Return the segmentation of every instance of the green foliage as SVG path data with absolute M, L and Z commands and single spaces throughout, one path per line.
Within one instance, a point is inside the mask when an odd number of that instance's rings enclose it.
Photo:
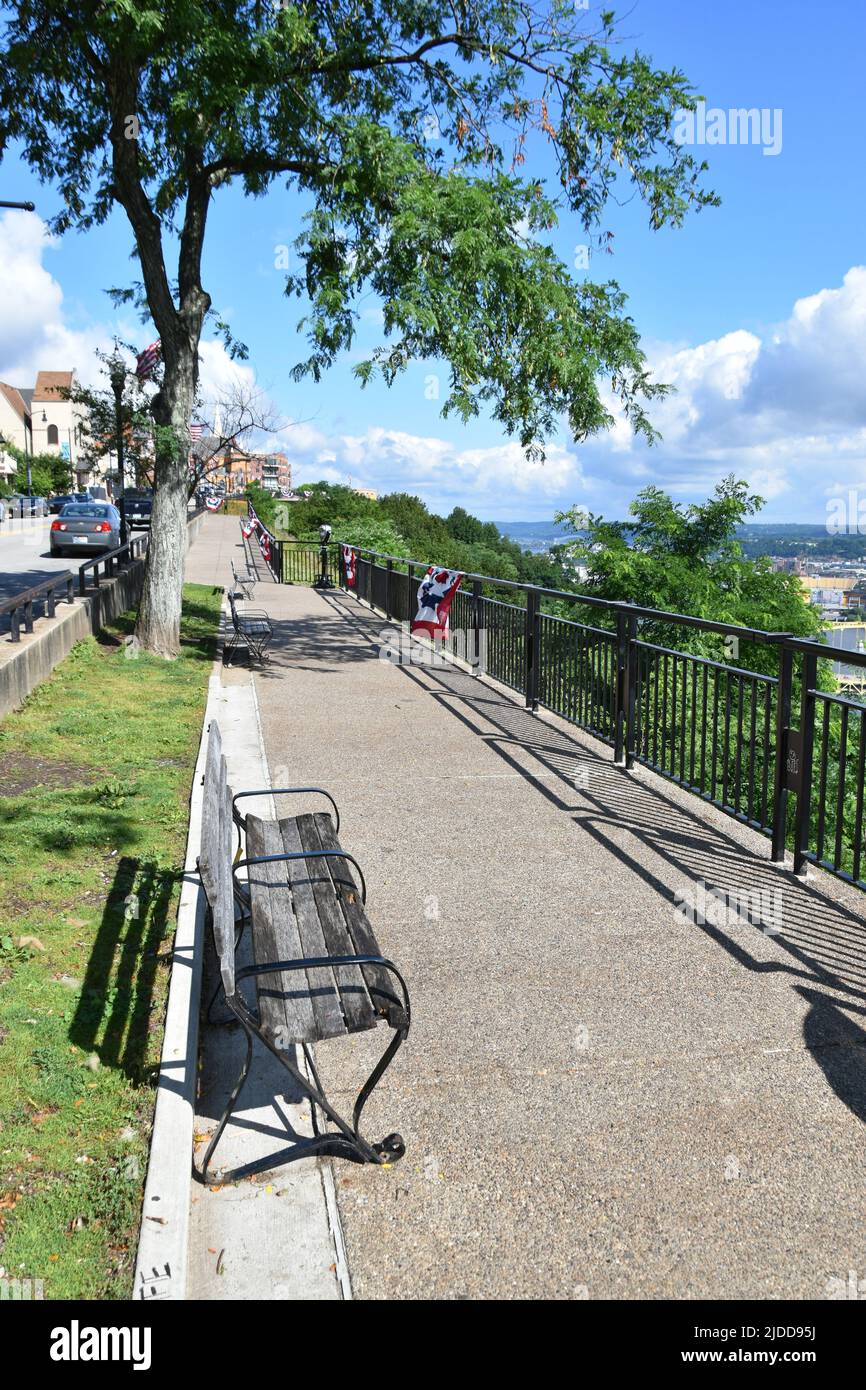
M 643 490 L 630 506 L 630 522 L 610 522 L 575 507 L 557 516 L 556 520 L 570 522 L 578 534 L 564 546 L 567 553 L 588 568 L 584 591 L 600 598 L 631 602 L 639 606 L 763 630 L 788 631 L 807 638 L 820 634 L 820 615 L 807 604 L 795 575 L 772 571 L 768 559 L 745 559 L 736 529 L 764 504 L 761 498 L 749 494 L 746 483 L 731 476 L 720 482 L 708 502 L 684 506 L 653 485 Z M 648 640 L 718 657 L 718 639 L 694 630 L 657 623 L 648 628 Z M 774 654 L 753 644 L 748 653 L 761 669 L 776 671 Z
M 718 202 L 701 187 L 702 169 L 675 139 L 675 114 L 698 100 L 684 75 L 623 50 L 612 13 L 603 12 L 592 26 L 582 5 L 559 0 L 527 7 L 496 0 L 455 11 L 449 0 L 395 0 L 385 4 L 263 5 L 250 0 L 228 7 L 183 0 L 84 6 L 73 13 L 58 0 L 33 0 L 9 12 L 0 46 L 0 156 L 15 141 L 37 177 L 57 185 L 62 205 L 51 226 L 57 232 L 103 223 L 120 202 L 133 228 L 144 284 L 114 291 L 115 300 L 146 306 L 162 338 L 165 367 L 160 422 L 188 397 L 199 336 L 211 302 L 201 282 L 201 251 L 215 192 L 235 181 L 252 197 L 287 179 L 307 211 L 286 293 L 304 297 L 308 354 L 294 372 L 315 378 L 353 345 L 364 296 L 377 295 L 384 309 L 384 340 L 355 370 L 361 383 L 377 375 L 389 383 L 414 359 L 443 359 L 450 375 L 442 412 L 466 419 L 485 409 L 536 455 L 563 416 L 577 439 L 610 425 L 599 382 L 611 389 L 636 431 L 654 437 L 644 406 L 666 388 L 649 380 L 638 338 L 617 283 L 576 282 L 549 245 L 551 229 L 563 213 L 577 219 L 597 250 L 611 249 L 603 215 L 612 194 L 642 198 L 651 228 L 680 225 L 686 213 Z M 178 247 L 177 276 L 167 270 L 166 251 Z M 535 173 L 541 163 L 553 171 L 550 188 Z
M 221 591 L 202 586 L 186 586 L 180 659 L 170 662 L 146 656 L 127 659 L 122 639 L 132 628 L 132 614 L 77 646 L 17 712 L 0 722 L 0 980 L 3 1003 L 0 1033 L 0 1241 L 6 1274 L 44 1280 L 46 1298 L 129 1298 L 161 1045 L 171 943 L 186 839 L 189 797 L 217 634 Z
M 274 497 L 273 493 L 254 482 L 245 489 L 245 496 L 251 501 L 258 516 L 271 531 L 275 532 L 277 524 L 277 517 Z
M 151 486 L 153 481 L 153 467 L 158 441 L 159 428 L 155 425 L 151 410 L 154 381 L 142 382 L 131 367 L 127 367 L 122 354 L 118 349 L 117 359 L 124 362 L 125 367 L 120 405 L 120 420 L 124 443 L 124 480 L 126 486 Z M 96 355 L 101 363 L 100 373 L 106 385 L 96 387 L 74 386 L 66 396 L 79 407 L 82 429 L 82 459 L 95 468 L 110 451 L 116 456 L 117 444 L 117 404 L 110 380 L 113 356 L 97 350 Z M 135 352 L 131 344 L 118 344 L 129 354 Z
M 0 437 L 0 449 L 16 463 L 16 471 L 11 480 L 11 486 L 5 489 L 6 495 L 14 492 L 27 494 L 27 468 L 29 462 L 31 490 L 35 496 L 47 496 L 52 493 L 64 493 L 70 491 L 72 486 L 72 472 L 70 463 L 60 455 L 49 452 L 31 455 L 27 454 L 12 442 Z

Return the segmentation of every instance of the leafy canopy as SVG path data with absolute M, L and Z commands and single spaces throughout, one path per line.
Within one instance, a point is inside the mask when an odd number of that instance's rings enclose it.
M 678 226 L 687 212 L 718 201 L 701 187 L 702 170 L 675 140 L 675 114 L 697 100 L 686 78 L 618 47 L 612 12 L 595 19 L 567 0 L 517 3 L 512 0 L 335 0 L 267 5 L 258 0 L 85 0 L 74 8 L 55 0 L 23 0 L 7 18 L 0 39 L 0 156 L 16 141 L 39 179 L 56 182 L 64 202 L 52 229 L 92 228 L 119 202 L 133 225 L 143 284 L 121 293 L 145 304 L 163 340 L 168 394 L 179 363 L 193 359 L 210 300 L 201 280 L 205 227 L 216 191 L 234 181 L 254 197 L 285 180 L 306 213 L 286 291 L 307 301 L 303 322 L 310 348 L 294 375 L 317 377 L 353 344 L 364 296 L 378 295 L 384 310 L 384 341 L 356 370 L 362 383 L 378 374 L 389 382 L 414 358 L 443 359 L 449 376 L 442 411 L 466 419 L 485 408 L 535 456 L 563 416 L 576 439 L 608 426 L 612 417 L 598 384 L 609 386 L 636 430 L 653 439 L 644 404 L 665 389 L 648 378 L 638 336 L 617 283 L 577 282 L 549 245 L 549 234 L 562 212 L 575 216 L 597 249 L 610 249 L 602 214 L 613 191 L 645 200 L 651 227 Z M 176 276 L 165 265 L 168 251 L 177 252 Z
M 806 602 L 796 575 L 773 571 L 768 558 L 746 559 L 736 533 L 746 518 L 755 515 L 763 505 L 763 498 L 749 493 L 747 484 L 731 475 L 719 482 L 711 498 L 701 504 L 681 505 L 655 485 L 641 491 L 630 506 L 631 522 L 609 522 L 577 506 L 556 516 L 556 520 L 570 522 L 578 534 L 564 546 L 569 556 L 587 568 L 587 580 L 580 588 L 598 597 L 629 602 L 645 607 L 758 629 L 790 632 L 809 637 L 821 631 L 818 615 Z M 668 642 L 679 649 L 714 655 L 719 640 L 679 626 L 664 632 L 660 625 L 648 640 Z M 765 648 L 754 648 L 749 654 L 756 661 L 766 661 Z

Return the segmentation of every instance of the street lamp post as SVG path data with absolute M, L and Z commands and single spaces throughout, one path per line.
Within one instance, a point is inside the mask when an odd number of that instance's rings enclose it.
M 127 543 L 127 528 L 124 493 L 125 484 L 124 473 L 123 406 L 123 395 L 126 378 L 126 366 L 117 353 L 111 360 L 109 372 L 111 384 L 115 399 L 115 422 L 118 481 L 119 485 L 120 539 L 121 546 Z
M 5 209 L 14 209 L 35 212 L 35 203 L 29 200 L 25 201 L 14 201 L 0 200 L 0 208 Z M 30 461 L 28 455 L 26 466 L 27 491 L 28 499 L 32 499 L 32 478 Z M 29 505 L 29 509 L 32 515 L 32 500 Z

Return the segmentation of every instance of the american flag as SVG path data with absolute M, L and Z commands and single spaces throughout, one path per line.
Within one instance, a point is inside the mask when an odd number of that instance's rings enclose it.
M 161 356 L 161 340 L 157 340 L 136 356 L 136 374 L 140 380 L 144 380 L 151 375 Z
M 205 425 L 198 423 L 191 423 L 189 427 L 190 438 L 191 442 L 196 443 L 200 441 L 203 436 Z
M 343 553 L 346 587 L 356 587 L 356 552 L 352 546 L 348 545 L 343 545 Z
M 418 612 L 410 627 L 412 632 L 423 632 L 432 638 L 439 637 L 445 640 L 448 636 L 448 615 L 453 597 L 460 585 L 463 576 L 461 572 L 448 570 L 436 570 L 431 566 L 421 582 L 418 592 Z

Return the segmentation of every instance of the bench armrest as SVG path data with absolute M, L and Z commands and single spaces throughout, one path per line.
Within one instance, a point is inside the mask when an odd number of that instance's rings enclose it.
M 242 858 L 233 865 L 232 872 L 234 876 L 241 867 L 265 863 L 282 862 L 319 858 L 338 857 L 349 861 L 355 868 L 361 880 L 362 903 L 366 906 L 366 882 L 360 866 L 351 854 L 341 850 L 313 850 L 309 851 L 296 851 Z
M 340 813 L 334 798 L 326 791 L 319 787 L 269 787 L 244 791 L 234 795 L 232 799 L 232 815 L 235 822 L 246 831 L 246 817 L 241 815 L 236 809 L 235 803 L 241 798 L 262 795 L 283 795 L 313 793 L 320 794 L 328 799 L 334 810 L 336 818 L 336 824 L 335 833 L 339 834 L 340 824 Z
M 376 965 L 392 973 L 399 982 L 404 1000 L 403 1007 L 405 1018 L 402 1031 L 408 1033 L 411 1017 L 411 1012 L 408 988 L 402 974 L 393 962 L 382 956 L 371 954 L 315 957 L 259 963 L 246 966 L 239 969 L 236 974 L 236 982 L 259 975 L 289 971 L 350 966 Z

